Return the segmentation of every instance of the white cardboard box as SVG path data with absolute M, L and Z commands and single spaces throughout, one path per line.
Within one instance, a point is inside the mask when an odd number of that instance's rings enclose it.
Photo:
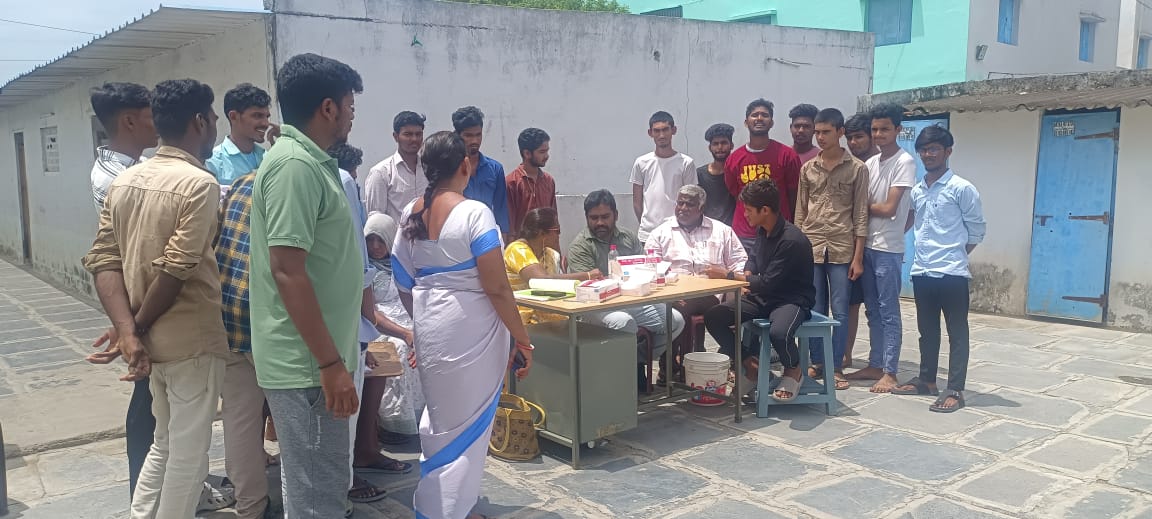
M 579 302 L 588 302 L 597 303 L 606 301 L 614 297 L 621 295 L 621 286 L 619 281 L 611 279 L 601 279 L 603 280 L 587 281 L 577 286 L 576 291 L 576 300 Z

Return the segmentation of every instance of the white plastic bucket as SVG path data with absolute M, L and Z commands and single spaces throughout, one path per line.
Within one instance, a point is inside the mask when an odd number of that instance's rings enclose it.
M 725 354 L 708 352 L 693 352 L 685 355 L 684 362 L 686 383 L 694 388 L 705 389 L 723 395 L 727 395 L 727 386 L 730 363 L 729 357 Z M 690 399 L 691 403 L 703 406 L 714 406 L 723 405 L 725 401 L 710 395 L 703 393 Z

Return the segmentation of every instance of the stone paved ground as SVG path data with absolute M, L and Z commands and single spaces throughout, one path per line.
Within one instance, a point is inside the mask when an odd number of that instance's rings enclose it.
M 639 428 L 615 436 L 605 445 L 582 453 L 587 468 L 576 472 L 552 455 L 521 465 L 490 460 L 478 511 L 496 516 L 526 518 L 610 517 L 749 518 L 829 517 L 898 519 L 1111 517 L 1152 518 L 1152 451 L 1147 442 L 1152 426 L 1152 358 L 1144 353 L 1152 344 L 1150 335 L 992 316 L 973 315 L 969 408 L 948 416 L 927 412 L 928 398 L 871 395 L 863 385 L 840 393 L 840 416 L 826 417 L 812 407 L 794 407 L 734 425 L 729 410 L 673 404 L 643 414 Z M 8 443 L 33 453 L 7 460 L 12 516 L 27 519 L 124 517 L 127 492 L 122 440 L 99 441 L 68 448 L 49 448 L 70 443 L 68 436 L 91 435 L 122 420 L 126 390 L 109 381 L 110 371 L 75 362 L 100 323 L 88 310 L 7 266 L 0 266 L 0 314 L 5 322 L 0 337 L 0 413 Z M 416 476 L 372 478 L 391 492 L 389 500 L 357 508 L 356 518 L 411 517 L 411 495 Z M 915 332 L 906 333 L 902 380 L 915 372 L 918 358 Z M 224 474 L 218 423 L 211 470 Z M 416 445 L 395 454 L 404 460 L 417 458 Z M 866 356 L 866 334 L 862 334 L 856 357 Z M 905 323 L 915 323 L 912 307 L 905 309 Z M 549 447 L 549 452 L 563 457 L 564 449 Z M 232 517 L 225 512 L 209 515 L 214 519 Z

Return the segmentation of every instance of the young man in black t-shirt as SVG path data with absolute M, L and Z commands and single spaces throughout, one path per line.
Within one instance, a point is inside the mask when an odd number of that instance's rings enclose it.
M 735 206 L 735 199 L 729 191 L 724 181 L 724 165 L 733 148 L 733 141 L 734 127 L 728 124 L 718 123 L 709 127 L 705 134 L 705 139 L 709 144 L 709 150 L 714 160 L 710 163 L 700 166 L 697 170 L 697 177 L 698 183 L 705 191 L 707 195 L 703 215 L 721 222 L 731 227 Z

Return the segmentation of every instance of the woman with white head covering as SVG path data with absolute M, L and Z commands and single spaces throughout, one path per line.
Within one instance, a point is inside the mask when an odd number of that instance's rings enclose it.
M 389 341 L 395 345 L 404 372 L 402 376 L 388 378 L 379 412 L 381 425 L 387 432 L 382 435 L 382 441 L 391 444 L 405 443 L 409 437 L 418 435 L 418 422 L 425 405 L 418 371 L 410 366 L 408 359 L 412 351 L 412 320 L 400 301 L 392 273 L 391 249 L 398 231 L 398 226 L 394 219 L 384 213 L 374 212 L 367 219 L 364 232 L 370 263 L 378 271 L 372 285 L 378 314 L 387 319 L 377 319 L 382 324 L 389 320 L 402 328 L 381 336 L 380 341 Z

